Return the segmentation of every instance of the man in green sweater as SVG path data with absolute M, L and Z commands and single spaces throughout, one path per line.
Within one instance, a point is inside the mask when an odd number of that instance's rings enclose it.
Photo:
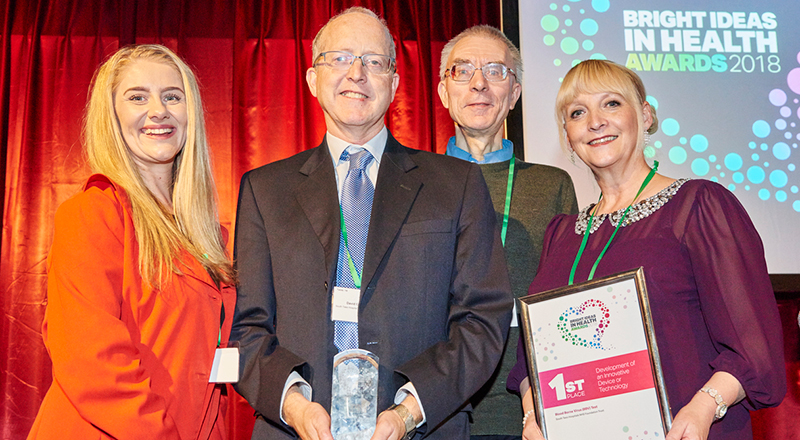
M 479 164 L 489 188 L 501 231 L 512 288 L 515 297 L 525 296 L 538 266 L 545 228 L 554 215 L 577 212 L 577 203 L 572 182 L 568 174 L 559 168 L 524 162 L 514 157 L 513 143 L 504 138 L 504 121 L 517 102 L 521 93 L 522 63 L 519 51 L 502 32 L 490 26 L 481 25 L 467 29 L 447 43 L 441 54 L 439 96 L 455 123 L 455 136 L 448 141 L 447 154 Z M 519 398 L 506 391 L 505 380 L 516 359 L 515 354 L 519 332 L 515 313 L 503 357 L 494 374 L 472 401 L 474 408 L 471 430 L 473 440 L 505 440 L 521 438 L 523 416 Z

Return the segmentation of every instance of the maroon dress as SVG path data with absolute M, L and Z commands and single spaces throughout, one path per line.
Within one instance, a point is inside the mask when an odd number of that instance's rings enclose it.
M 709 181 L 681 179 L 657 194 L 634 205 L 597 268 L 594 279 L 634 269 L 643 266 L 668 397 L 673 417 L 685 405 L 716 371 L 725 371 L 737 378 L 746 392 L 745 400 L 729 409 L 725 417 L 711 426 L 709 440 L 752 439 L 749 411 L 780 404 L 786 390 L 781 325 L 764 257 L 763 245 L 747 213 L 732 193 L 720 185 Z M 568 285 L 569 274 L 586 228 L 590 206 L 575 215 L 558 215 L 547 227 L 538 273 L 529 290 L 533 294 Z M 623 211 L 593 219 L 592 231 L 575 276 L 575 283 L 586 281 L 592 266 L 613 232 Z M 519 393 L 519 384 L 528 375 L 522 342 L 520 337 L 517 363 L 508 376 L 508 389 Z

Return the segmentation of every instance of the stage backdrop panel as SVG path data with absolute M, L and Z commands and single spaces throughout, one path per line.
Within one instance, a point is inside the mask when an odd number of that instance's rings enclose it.
M 551 1 L 519 1 L 521 47 L 526 67 L 523 100 L 526 160 L 556 165 L 570 172 L 576 184 L 580 207 L 597 201 L 599 191 L 587 167 L 570 163 L 559 147 L 554 112 L 555 97 L 562 78 L 577 61 L 592 58 L 609 59 L 635 70 L 643 78 L 651 105 L 656 108 L 660 126 L 646 155 L 660 162 L 659 172 L 668 176 L 711 179 L 730 189 L 747 209 L 763 239 L 770 273 L 800 273 L 800 261 L 796 250 L 800 242 L 800 149 L 800 28 L 795 24 L 800 14 L 800 3 L 796 0 L 765 0 L 760 2 L 733 0 L 653 0 L 646 2 L 634 0 L 559 0 Z

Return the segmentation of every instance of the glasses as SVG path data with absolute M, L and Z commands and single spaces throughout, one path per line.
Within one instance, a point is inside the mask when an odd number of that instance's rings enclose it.
M 505 80 L 509 73 L 516 75 L 513 70 L 500 63 L 490 63 L 485 65 L 479 69 L 469 63 L 460 63 L 454 65 L 444 73 L 445 75 L 449 75 L 454 82 L 467 82 L 471 80 L 477 70 L 480 70 L 487 81 L 493 82 L 497 82 Z
M 395 59 L 386 55 L 378 54 L 365 54 L 360 56 L 356 56 L 350 53 L 341 51 L 328 51 L 320 54 L 317 59 L 314 65 L 325 64 L 335 70 L 348 70 L 356 59 L 360 59 L 364 67 L 370 72 L 376 74 L 388 74 L 394 67 L 395 63 Z

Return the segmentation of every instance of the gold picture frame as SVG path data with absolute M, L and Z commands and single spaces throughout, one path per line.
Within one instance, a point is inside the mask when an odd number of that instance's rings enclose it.
M 536 417 L 542 432 L 548 440 L 568 440 L 588 435 L 595 440 L 628 438 L 627 433 L 660 433 L 663 439 L 671 427 L 672 420 L 650 310 L 643 267 L 627 272 L 522 297 L 517 300 Z

